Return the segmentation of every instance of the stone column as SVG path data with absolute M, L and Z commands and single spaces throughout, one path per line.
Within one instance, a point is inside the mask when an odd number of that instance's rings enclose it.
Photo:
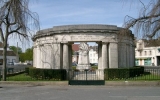
M 108 46 L 107 48 L 108 43 L 107 42 L 103 42 L 102 45 L 102 67 L 103 69 L 108 68 Z
M 35 45 L 33 48 L 33 66 L 36 66 L 37 67 L 36 63 L 37 65 L 37 47 Z
M 133 42 L 132 44 L 132 49 L 133 53 L 132 60 L 132 66 L 135 66 L 135 46 Z
M 102 44 L 100 43 L 98 43 L 98 69 L 103 69 L 102 64 Z
M 127 56 L 126 58 L 127 55 L 126 52 L 127 54 L 126 47 L 127 49 L 126 45 L 127 47 L 126 43 L 121 44 L 123 45 L 122 48 L 123 46 L 122 51 L 123 57 L 122 55 L 123 62 L 122 60 L 123 64 L 122 63 L 123 66 L 121 67 L 128 67 L 125 65 L 127 65 L 126 60 Z
M 130 48 L 129 56 L 130 54 L 129 60 L 130 58 L 130 62 L 129 65 L 130 63 L 129 67 L 133 67 L 132 61 L 134 60 L 132 58 L 134 57 L 132 57 L 134 52 L 132 50 L 132 44 L 130 44 L 129 50 Z
M 69 44 L 65 43 L 63 45 L 63 69 L 69 69 L 69 58 L 68 49 L 68 45 Z
M 129 61 L 130 63 L 129 58 L 130 54 L 129 53 L 129 43 L 126 43 L 126 67 L 129 67 Z
M 113 42 L 109 44 L 109 68 L 118 68 L 118 47 L 117 42 Z
M 41 61 L 41 57 L 40 54 L 41 56 L 40 47 L 38 44 L 37 49 L 36 54 L 37 52 L 36 59 L 36 63 L 35 67 L 37 68 L 41 68 L 40 61 Z

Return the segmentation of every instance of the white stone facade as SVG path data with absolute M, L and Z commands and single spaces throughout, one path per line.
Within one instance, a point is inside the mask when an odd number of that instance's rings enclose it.
M 90 49 L 89 53 L 89 57 L 90 63 L 94 64 L 97 63 L 98 65 L 98 55 L 97 51 L 96 51 L 92 49 Z
M 33 66 L 37 68 L 59 69 L 70 69 L 72 65 L 72 50 L 71 45 L 75 42 L 96 42 L 98 45 L 98 69 L 112 68 L 127 67 L 133 67 L 135 63 L 135 58 L 134 60 L 135 55 L 135 51 L 134 41 L 133 43 L 134 35 L 130 32 L 132 31 L 128 31 L 125 33 L 120 33 L 121 29 L 122 31 L 123 29 L 113 25 L 96 25 L 92 24 L 94 25 L 72 25 L 58 26 L 51 28 L 39 31 L 38 31 L 36 35 L 32 38 L 34 43 L 34 48 L 33 53 L 34 51 L 33 60 Z
M 160 47 L 159 40 L 146 40 L 140 39 L 142 40 L 138 40 L 136 41 L 135 56 L 136 59 L 135 62 L 138 67 L 139 65 L 142 66 L 140 65 L 145 66 L 160 66 Z

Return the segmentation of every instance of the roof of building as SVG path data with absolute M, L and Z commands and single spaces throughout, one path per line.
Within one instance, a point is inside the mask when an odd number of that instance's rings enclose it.
M 149 47 L 160 46 L 160 39 L 153 39 L 151 40 L 144 40 L 145 44 L 146 42 L 145 47 Z
M 78 51 L 79 49 L 79 44 L 72 44 L 72 50 L 74 51 Z
M 90 46 L 89 48 L 95 50 L 93 51 L 98 51 L 98 46 Z

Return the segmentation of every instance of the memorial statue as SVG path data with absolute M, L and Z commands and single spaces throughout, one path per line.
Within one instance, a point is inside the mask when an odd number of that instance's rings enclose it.
M 79 46 L 79 56 L 77 68 L 78 69 L 82 70 L 81 69 L 83 70 L 84 69 L 90 69 L 89 55 L 88 52 L 89 54 L 89 47 L 87 43 L 85 42 L 81 42 Z

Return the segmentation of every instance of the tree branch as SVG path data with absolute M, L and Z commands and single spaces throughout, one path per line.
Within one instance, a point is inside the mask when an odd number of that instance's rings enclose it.
M 159 26 L 149 35 L 146 36 L 151 39 L 154 35 L 155 37 L 155 33 L 156 34 L 159 29 L 160 31 L 160 26 Z
M 127 25 L 124 27 L 128 29 L 135 25 L 136 23 L 142 20 L 146 20 L 144 19 L 148 20 L 147 19 L 155 18 L 160 16 L 160 14 L 156 14 L 158 15 L 146 16 L 135 19 L 131 18 L 133 19 L 130 23 L 129 20 L 127 24 L 126 22 Z

